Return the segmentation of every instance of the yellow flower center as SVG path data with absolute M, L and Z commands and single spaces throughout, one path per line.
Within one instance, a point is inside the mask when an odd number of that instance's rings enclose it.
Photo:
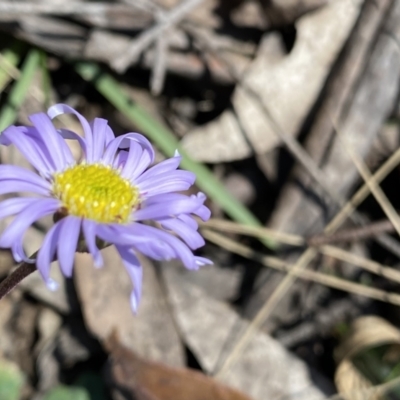
M 133 208 L 138 204 L 139 196 L 138 189 L 131 185 L 130 182 L 122 177 L 119 172 L 107 166 L 99 164 L 78 164 L 60 173 L 54 174 L 53 190 L 53 194 L 62 201 L 64 206 L 70 215 L 91 219 L 103 223 L 127 223 Z

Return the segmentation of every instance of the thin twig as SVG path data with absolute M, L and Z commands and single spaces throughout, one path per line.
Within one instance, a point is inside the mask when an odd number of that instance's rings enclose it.
M 282 232 L 268 228 L 247 226 L 233 221 L 212 218 L 206 222 L 197 219 L 201 227 L 214 229 L 218 231 L 240 234 L 247 236 L 259 238 L 266 237 L 275 241 L 294 246 L 301 246 L 308 245 L 313 247 L 327 244 L 357 241 L 377 236 L 384 232 L 389 233 L 393 232 L 394 228 L 391 222 L 387 219 L 366 225 L 366 226 L 343 230 L 331 235 L 322 234 L 314 235 L 306 239 L 299 235 L 291 234 Z
M 244 349 L 253 337 L 255 332 L 261 327 L 276 305 L 290 287 L 295 280 L 294 272 L 299 273 L 305 269 L 318 253 L 315 248 L 309 248 L 300 256 L 295 265 L 288 273 L 280 283 L 271 296 L 263 305 L 244 333 L 236 343 L 231 353 L 224 361 L 220 369 L 216 372 L 216 376 L 220 377 L 226 374 L 230 368 L 236 361 Z M 354 212 L 356 207 L 366 198 L 369 192 L 368 184 L 364 184 L 339 212 L 325 228 L 323 232 L 330 234 L 336 231 L 350 215 Z M 369 180 L 377 184 L 381 181 L 397 166 L 400 161 L 400 149 L 398 149 L 375 173 Z
M 378 289 L 369 287 L 340 278 L 316 271 L 308 270 L 303 270 L 280 259 L 272 256 L 267 256 L 255 251 L 251 248 L 226 237 L 222 235 L 204 228 L 202 233 L 206 239 L 234 253 L 255 261 L 259 262 L 265 266 L 284 272 L 289 272 L 296 277 L 322 284 L 326 286 L 356 294 L 371 298 L 392 304 L 400 306 L 400 295 L 396 293 L 391 293 Z M 304 259 L 309 258 L 304 256 Z
M 363 185 L 353 196 L 338 213 L 327 226 L 324 231 L 326 234 L 330 234 L 336 231 L 355 210 L 358 205 L 362 203 L 369 194 L 370 192 L 369 188 L 369 184 L 373 183 L 377 185 L 400 163 L 400 148 L 395 152 L 390 157 L 374 174 L 368 181 L 363 184 Z
M 21 281 L 32 273 L 36 271 L 36 263 L 23 263 L 16 269 L 0 283 L 0 299 L 1 299 L 19 284 Z
M 393 206 L 388 199 L 380 187 L 377 183 L 371 180 L 372 175 L 367 166 L 354 150 L 352 146 L 339 129 L 336 129 L 336 133 L 342 141 L 345 148 L 357 169 L 360 174 L 371 192 L 394 227 L 400 237 L 400 218 Z
M 253 227 L 226 220 L 212 218 L 206 222 L 198 221 L 200 225 L 205 228 L 212 228 L 220 231 L 240 234 L 248 236 L 260 238 L 264 237 L 276 241 L 295 246 L 302 246 L 306 244 L 305 240 L 301 236 L 292 234 L 285 233 L 274 230 L 268 228 L 260 227 Z
M 315 254 L 315 249 L 308 249 L 294 266 L 292 266 L 277 258 L 260 254 L 248 247 L 231 240 L 217 233 L 207 230 L 203 230 L 202 233 L 205 238 L 230 251 L 258 262 L 268 267 L 289 273 L 285 276 L 291 279 L 284 280 L 288 286 L 295 277 L 319 283 L 332 288 L 367 297 L 377 300 L 400 306 L 400 295 L 373 288 L 368 287 L 336 277 L 305 269 L 305 267 Z M 238 358 L 246 346 L 258 329 L 264 323 L 266 314 L 268 316 L 271 309 L 275 307 L 277 301 L 279 301 L 279 291 L 275 291 L 267 303 L 269 307 L 263 307 L 251 323 L 247 328 L 227 358 L 225 359 L 222 368 L 213 376 L 220 378 L 226 374 L 230 367 Z M 281 284 L 278 288 L 282 288 Z
M 199 221 L 201 227 L 207 229 L 207 231 L 212 230 L 242 234 L 242 235 L 258 237 L 267 237 L 276 241 L 280 241 L 289 244 L 300 245 L 304 245 L 304 239 L 300 236 L 287 234 L 264 228 L 254 227 L 250 227 L 230 221 L 214 219 L 211 219 L 206 222 Z M 343 249 L 328 245 L 322 246 L 323 243 L 319 244 L 315 244 L 314 246 L 318 247 L 318 251 L 324 254 L 358 266 L 368 271 L 384 277 L 395 282 L 400 283 L 400 272 L 390 267 L 352 253 Z M 335 238 L 336 234 L 331 236 L 321 236 L 327 239 Z
M 127 69 L 129 65 L 135 62 L 143 51 L 151 45 L 153 41 L 154 41 L 168 29 L 177 24 L 190 12 L 196 7 L 200 5 L 204 0 L 183 0 L 181 3 L 170 11 L 163 14 L 163 18 L 159 20 L 159 22 L 143 32 L 139 36 L 135 38 L 125 51 L 111 63 L 112 67 L 117 71 L 121 73 Z
M 350 242 L 363 240 L 369 238 L 374 237 L 382 233 L 391 233 L 395 230 L 393 224 L 388 220 L 386 219 L 381 221 L 375 222 L 365 226 L 352 229 L 343 230 L 331 235 L 316 235 L 312 236 L 307 239 L 307 244 L 310 246 L 319 246 L 324 244 L 346 242 Z
M 340 248 L 328 245 L 317 248 L 321 253 L 360 267 L 368 271 L 380 276 L 398 283 L 400 283 L 400 271 L 389 266 L 386 266 L 367 258 L 352 253 Z

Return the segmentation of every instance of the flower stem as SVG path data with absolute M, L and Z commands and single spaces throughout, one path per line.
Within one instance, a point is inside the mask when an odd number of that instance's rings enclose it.
M 13 289 L 26 277 L 35 271 L 36 271 L 36 264 L 28 263 L 24 262 L 15 270 L 0 283 L 0 300 Z

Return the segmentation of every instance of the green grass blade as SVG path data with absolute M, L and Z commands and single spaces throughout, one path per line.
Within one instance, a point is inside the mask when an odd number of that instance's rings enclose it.
M 121 88 L 119 83 L 110 75 L 102 71 L 98 65 L 91 63 L 78 63 L 75 70 L 86 80 L 91 82 L 102 95 L 122 113 L 127 117 L 144 133 L 148 136 L 165 155 L 172 156 L 177 148 L 183 158 L 181 166 L 195 173 L 197 177 L 196 184 L 214 201 L 219 204 L 224 211 L 233 219 L 241 223 L 254 226 L 262 226 L 257 219 L 250 211 L 233 197 L 205 166 L 191 159 L 181 148 L 176 138 L 170 130 L 156 121 L 150 116 L 138 105 L 132 102 Z M 276 244 L 270 240 L 265 239 L 263 242 L 266 246 L 272 249 L 276 248 Z
M 14 84 L 11 90 L 6 103 L 0 111 L 0 132 L 13 123 L 16 119 L 18 110 L 22 104 L 28 91 L 30 84 L 39 65 L 40 58 L 40 54 L 38 50 L 32 48 L 29 52 L 22 66 L 19 79 Z
M 15 41 L 10 48 L 5 49 L 1 54 L 0 63 L 0 92 L 2 92 L 6 86 L 10 81 L 13 77 L 13 69 L 17 66 L 21 59 L 25 47 L 20 41 Z

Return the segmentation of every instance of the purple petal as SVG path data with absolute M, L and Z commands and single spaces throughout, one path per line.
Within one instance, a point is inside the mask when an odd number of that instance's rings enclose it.
M 4 181 L 7 182 L 15 182 L 28 183 L 33 185 L 44 191 L 44 194 L 49 194 L 51 187 L 50 183 L 35 173 L 27 169 L 21 167 L 10 165 L 0 165 L 0 182 Z M 20 192 L 23 190 L 16 190 L 16 192 Z
M 189 215 L 184 214 L 180 214 L 177 218 L 181 220 L 192 229 L 194 230 L 198 230 L 198 224 L 196 220 L 192 217 Z
M 11 248 L 16 241 L 20 240 L 27 228 L 34 222 L 42 217 L 55 212 L 60 206 L 60 202 L 55 199 L 36 199 L 21 211 L 4 231 L 0 239 L 0 247 Z
M 58 170 L 62 170 L 67 165 L 71 164 L 74 160 L 71 152 L 69 148 L 63 139 L 59 134 L 53 125 L 49 117 L 44 113 L 38 113 L 30 116 L 29 118 L 34 125 L 38 133 L 42 138 L 51 152 L 53 160 Z
M 135 183 L 140 190 L 141 194 L 148 196 L 152 196 L 160 194 L 178 191 L 183 191 L 189 189 L 193 184 L 195 180 L 195 176 L 192 172 L 180 170 L 176 170 L 178 171 L 169 172 L 152 177 L 144 181 Z
M 163 194 L 155 195 L 146 198 L 145 202 L 146 206 L 147 206 L 164 202 L 175 201 L 186 199 L 188 198 L 188 196 L 183 194 L 177 193 L 167 193 Z
M 0 203 L 0 219 L 2 219 L 19 213 L 33 202 L 38 200 L 35 198 L 17 198 L 19 197 L 5 200 Z M 22 236 L 13 244 L 12 249 L 13 256 L 16 262 L 26 262 L 31 263 L 35 261 L 26 256 L 26 254 L 23 248 L 23 236 Z
M 103 258 L 99 249 L 96 244 L 96 232 L 97 224 L 93 221 L 88 219 L 84 219 L 82 223 L 82 227 L 85 239 L 85 242 L 89 251 L 93 258 L 95 267 L 99 268 L 103 266 Z
M 61 225 L 62 219 L 52 227 L 46 235 L 43 242 L 42 246 L 39 250 L 36 264 L 39 271 L 43 279 L 47 284 L 49 281 L 50 270 L 51 264 L 54 259 L 55 254 L 57 245 L 59 241 L 60 232 L 62 224 Z
M 124 246 L 130 246 L 134 243 L 141 243 L 148 242 L 148 238 L 142 236 L 140 233 L 136 235 L 130 229 L 133 224 L 128 225 L 114 224 L 98 224 L 96 231 L 97 236 L 106 242 L 112 244 Z
M 32 183 L 15 180 L 10 180 L 2 181 L 0 178 L 0 195 L 12 193 L 25 192 L 30 192 L 35 193 L 41 195 L 48 196 L 50 191 L 39 187 Z
M 56 170 L 56 166 L 50 153 L 45 145 L 44 145 L 35 128 L 10 126 L 0 136 L 0 144 L 7 145 L 14 144 L 16 147 L 32 166 L 44 176 L 48 176 Z
M 138 176 L 147 168 L 151 161 L 151 158 L 148 152 L 137 142 L 131 141 L 129 148 L 129 152 L 122 152 L 123 155 L 127 154 L 126 156 L 118 160 L 116 158 L 117 165 L 113 164 L 118 168 L 121 164 L 121 160 L 124 162 L 123 167 L 121 174 L 124 178 L 132 180 Z
M 56 104 L 49 108 L 47 113 L 51 119 L 53 119 L 62 114 L 72 114 L 76 116 L 81 124 L 84 130 L 86 146 L 85 145 L 86 154 L 86 158 L 88 162 L 92 162 L 93 150 L 93 133 L 91 128 L 87 120 L 79 113 L 71 107 L 65 104 Z
M 13 245 L 11 249 L 12 254 L 14 259 L 17 263 L 23 262 L 28 263 L 35 263 L 36 260 L 28 257 L 25 252 L 23 245 L 23 239 L 21 236 L 20 240 L 17 240 Z
M 158 195 L 150 197 L 144 201 L 141 208 L 133 213 L 133 216 L 137 221 L 149 219 L 154 219 L 167 218 L 173 216 L 178 216 L 181 214 L 186 214 L 193 213 L 200 216 L 204 220 L 208 219 L 210 215 L 209 209 L 203 205 L 205 198 L 204 194 L 200 193 L 197 195 L 187 196 L 182 194 L 172 193 L 167 193 L 169 194 Z
M 95 118 L 93 122 L 90 124 L 92 129 L 93 135 L 93 140 L 92 159 L 94 163 L 100 161 L 103 155 L 105 148 L 115 137 L 112 131 L 108 125 L 108 121 L 104 119 L 100 118 Z
M 140 262 L 136 256 L 131 249 L 124 247 L 116 246 L 131 280 L 133 287 L 132 293 L 130 297 L 130 302 L 132 310 L 136 315 L 137 310 L 141 297 L 142 289 L 143 271 Z
M 37 202 L 39 200 L 36 198 L 17 197 L 15 198 L 7 199 L 1 202 L 0 205 L 0 219 L 6 218 L 6 217 L 20 213 L 22 210 L 33 203 Z
M 213 265 L 213 262 L 210 260 L 206 258 L 197 256 L 196 255 L 195 260 L 196 264 L 201 267 L 201 266 L 208 265 Z
M 175 218 L 176 219 L 170 219 L 162 221 L 161 222 L 163 228 L 167 229 L 172 231 L 182 238 L 189 247 L 194 250 L 200 247 L 204 246 L 205 242 L 201 235 L 195 230 L 194 230 L 180 220 Z
M 132 247 L 151 258 L 158 260 L 168 260 L 176 258 L 180 259 L 188 269 L 198 269 L 195 257 L 187 246 L 181 240 L 167 232 L 160 229 L 138 223 L 133 223 L 127 226 L 115 225 L 99 225 L 97 233 L 100 238 L 108 242 L 119 246 L 128 247 Z
M 76 252 L 79 236 L 81 224 L 81 219 L 73 216 L 67 216 L 60 221 L 61 226 L 59 235 L 61 239 L 57 246 L 57 251 L 58 259 L 61 270 L 66 277 L 71 277 L 73 268 L 75 252 Z
M 204 221 L 206 221 L 210 218 L 211 214 L 211 213 L 210 209 L 203 205 L 200 207 L 194 212 L 192 213 L 198 216 Z
M 152 167 L 140 176 L 140 178 L 136 181 L 138 182 L 142 182 L 149 178 L 168 172 L 175 171 L 178 167 L 182 159 L 181 155 L 175 157 L 171 158 L 161 162 L 158 164 Z
M 157 241 L 163 243 L 168 246 L 173 250 L 174 256 L 173 258 L 177 258 L 181 260 L 185 266 L 189 269 L 197 269 L 198 267 L 196 264 L 193 254 L 187 246 L 180 240 L 174 236 L 166 232 L 154 227 L 148 226 L 141 224 L 132 224 L 130 227 L 132 233 L 136 235 L 141 234 L 143 238 L 147 238 L 149 241 L 150 246 L 152 241 Z M 153 254 L 151 250 L 149 254 L 143 253 L 150 257 L 155 258 L 158 254 Z M 171 255 L 169 252 L 167 259 L 171 259 Z M 131 246 L 135 246 L 134 242 Z
M 154 219 L 154 220 L 166 218 L 179 215 L 180 214 L 187 214 L 196 212 L 201 206 L 197 200 L 185 196 L 186 198 L 179 200 L 172 201 L 166 202 L 162 202 L 154 204 L 147 206 L 145 203 L 142 208 L 134 212 L 133 215 L 136 221 L 140 221 L 145 220 Z
M 57 129 L 58 133 L 65 139 L 74 140 L 78 141 L 79 144 L 82 149 L 85 156 L 85 159 L 87 159 L 88 150 L 87 149 L 87 144 L 85 138 L 82 137 L 76 133 L 67 129 Z
M 144 254 L 150 254 L 151 257 L 158 260 L 170 259 L 175 258 L 175 251 L 165 242 L 157 240 L 156 241 L 142 234 L 141 230 L 142 224 L 132 224 L 127 226 L 114 224 L 110 224 L 108 225 L 98 225 L 97 230 L 97 235 L 106 242 L 117 245 L 130 247 L 135 246 L 138 250 Z M 138 229 L 134 230 L 133 225 L 138 226 Z
M 146 151 L 149 157 L 149 165 L 154 159 L 154 151 L 150 143 L 143 135 L 136 133 L 127 133 L 116 138 L 109 143 L 104 154 L 103 159 L 104 164 L 112 164 L 116 156 L 117 151 L 121 148 L 128 148 L 130 141 L 134 141 L 138 143 L 142 146 L 143 150 Z

